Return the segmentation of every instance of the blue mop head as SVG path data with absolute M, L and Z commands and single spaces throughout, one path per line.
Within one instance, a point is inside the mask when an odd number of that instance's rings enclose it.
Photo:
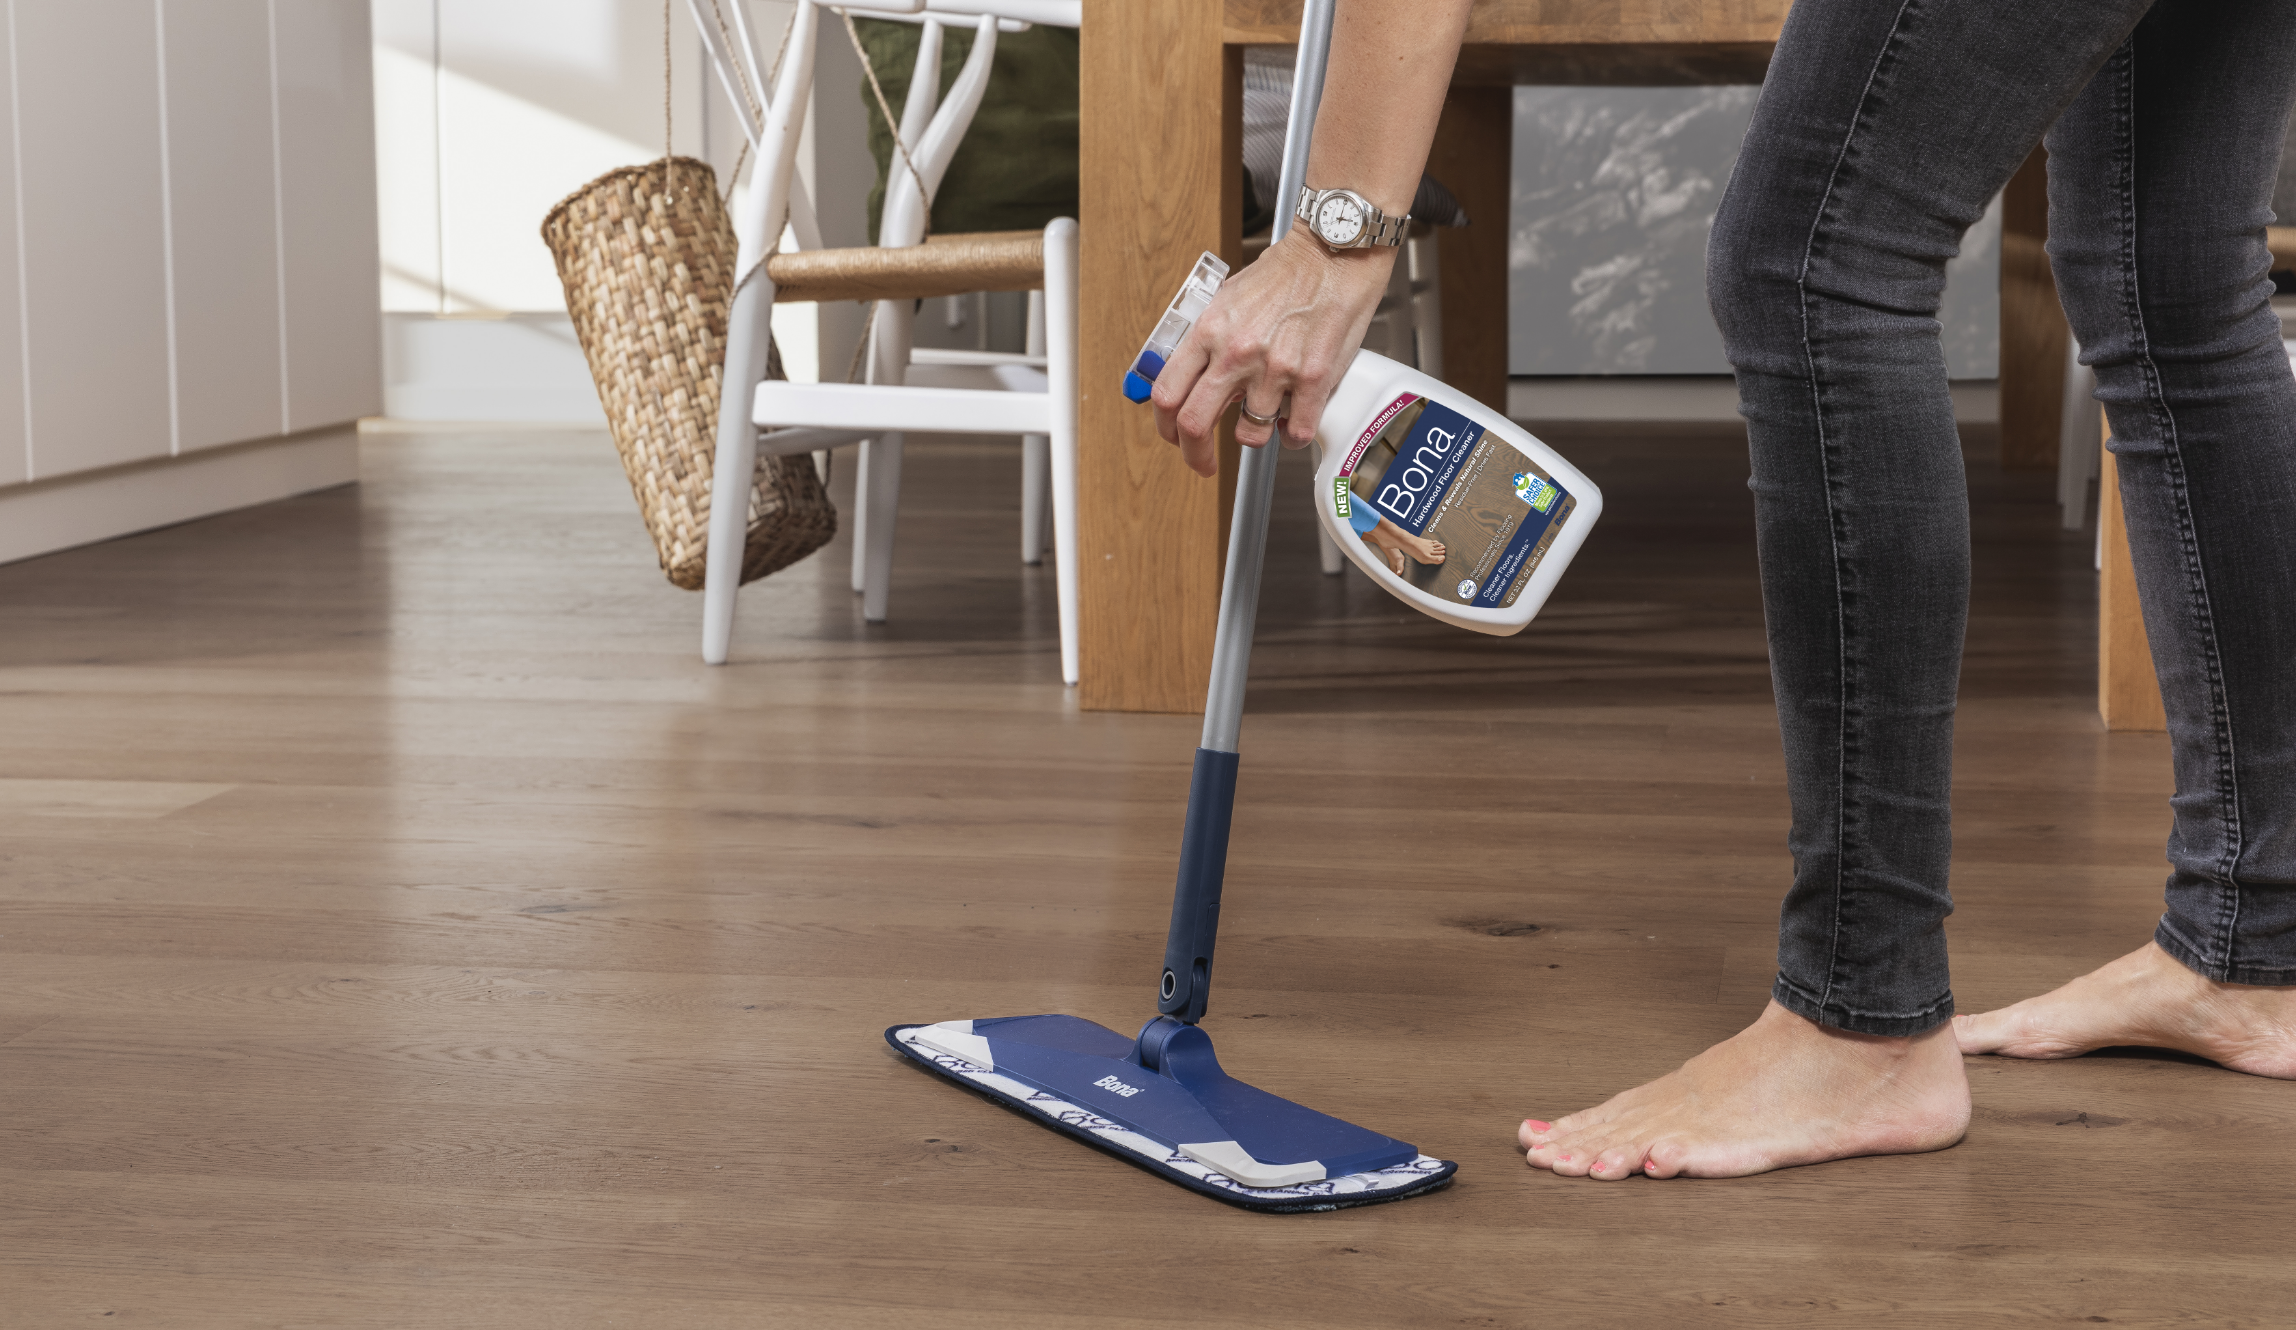
M 1142 1067 L 1134 1053 L 1138 1041 L 1081 1018 L 1055 1015 L 891 1027 L 885 1037 L 892 1048 L 928 1071 L 1181 1186 L 1243 1209 L 1280 1213 L 1325 1211 L 1407 1198 L 1444 1187 L 1457 1171 L 1456 1163 L 1425 1156 L 1409 1145 L 1292 1103 L 1226 1076 L 1212 1056 L 1209 1038 L 1194 1026 L 1182 1026 L 1165 1042 L 1161 1072 Z

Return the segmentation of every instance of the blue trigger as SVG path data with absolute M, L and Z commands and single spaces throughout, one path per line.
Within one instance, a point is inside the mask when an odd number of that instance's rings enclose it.
M 1144 346 L 1124 378 L 1123 391 L 1127 399 L 1135 404 L 1146 402 L 1151 397 L 1153 383 L 1160 374 L 1166 362 L 1152 347 Z

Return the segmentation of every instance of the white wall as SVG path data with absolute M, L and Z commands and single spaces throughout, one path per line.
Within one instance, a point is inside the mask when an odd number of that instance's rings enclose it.
M 664 146 L 664 33 L 660 0 L 374 0 L 374 70 L 388 414 L 407 419 L 604 421 L 538 227 L 556 202 L 607 170 L 657 159 Z M 809 114 L 798 168 L 817 202 L 827 244 L 865 244 L 863 210 L 871 173 L 857 97 L 860 69 L 836 23 L 818 51 L 816 114 Z M 723 186 L 743 143 L 731 108 L 709 73 L 686 2 L 674 0 L 669 45 L 674 151 L 712 162 Z M 813 378 L 824 355 L 840 377 L 861 322 L 857 307 L 794 306 L 775 311 L 775 329 L 793 378 Z M 791 7 L 779 0 L 750 0 L 748 12 L 769 52 L 777 45 Z
M 381 405 L 368 41 L 365 4 L 345 0 L 5 0 L 0 131 L 0 558 L 12 558 L 356 478 L 343 430 Z M 198 467 L 198 482 L 171 486 L 148 475 L 212 449 L 303 449 L 302 457 Z
M 663 6 L 659 0 L 374 0 L 374 67 L 385 310 L 436 315 L 564 311 L 559 282 L 538 232 L 542 219 L 560 199 L 606 171 L 663 155 Z M 671 8 L 676 151 L 701 157 L 709 149 L 699 47 L 683 0 Z

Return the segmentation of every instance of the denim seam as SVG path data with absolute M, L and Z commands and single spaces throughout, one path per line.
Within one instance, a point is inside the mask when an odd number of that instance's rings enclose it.
M 1896 48 L 1915 0 L 1903 0 L 1874 59 L 1813 219 L 1796 282 L 1820 467 L 1825 482 L 1836 599 L 1837 665 L 1837 735 L 1835 884 L 1825 987 L 1816 1004 L 1822 1009 L 1830 1004 L 1840 970 L 1842 923 L 1848 873 L 1848 750 L 1850 675 L 1848 620 L 1837 488 L 1812 330 L 1809 273 L 1834 196 L 1884 70 Z
M 2197 974 L 2223 982 L 2266 987 L 2296 987 L 2296 967 L 2232 968 L 2220 974 L 2213 974 L 2204 952 L 2172 928 L 2165 917 L 2155 932 L 2155 941 L 2172 959 Z
M 2166 399 L 2144 316 L 2138 273 L 2134 130 L 2135 55 L 2133 38 L 2115 55 L 2116 163 L 2119 170 L 2124 311 L 2134 334 L 2136 361 L 2144 377 L 2148 407 L 2164 440 L 2164 467 L 2173 497 L 2178 540 L 2186 575 L 2187 605 L 2203 648 L 2223 844 L 2217 867 L 2217 907 L 2212 936 L 2202 940 L 2205 961 L 2216 979 L 2235 968 L 2234 947 L 2240 901 L 2236 873 L 2243 841 L 2229 712 L 2205 571 L 2200 559 L 2175 416 Z
M 1848 1028 L 1853 1023 L 1881 1022 L 1929 1027 L 1941 1022 L 1941 1013 L 1950 1014 L 1956 1001 L 1950 991 L 1909 1013 L 1863 1010 L 1832 1002 L 1821 1002 L 1805 987 L 1795 982 L 1781 970 L 1774 981 L 1773 996 L 1780 996 L 1780 1003 L 1820 1023 Z

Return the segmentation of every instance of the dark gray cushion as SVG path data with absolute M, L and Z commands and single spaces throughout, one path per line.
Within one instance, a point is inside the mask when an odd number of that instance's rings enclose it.
M 1078 212 L 1078 33 L 1072 29 L 1037 24 L 1023 33 L 1000 35 L 984 99 L 938 190 L 930 219 L 934 234 L 1039 229 L 1054 218 Z M 901 116 L 919 48 L 922 27 L 899 22 L 856 19 L 862 42 L 895 117 Z M 868 202 L 869 236 L 875 244 L 888 171 L 902 168 L 894 159 L 892 135 L 865 80 L 857 90 L 869 123 L 869 140 L 878 176 Z M 972 32 L 950 30 L 943 43 L 941 87 L 945 95 L 972 48 Z

